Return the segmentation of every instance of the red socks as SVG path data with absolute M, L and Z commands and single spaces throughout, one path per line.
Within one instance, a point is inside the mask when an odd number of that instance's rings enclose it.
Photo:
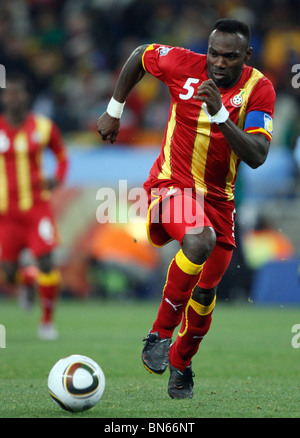
M 52 319 L 54 307 L 59 292 L 60 282 L 60 274 L 58 270 L 54 269 L 48 273 L 40 272 L 37 279 L 38 287 L 38 291 L 40 299 L 42 310 L 41 322 L 46 323 L 50 322 Z
M 202 272 L 204 264 L 197 265 L 189 261 L 181 249 L 173 259 L 170 265 L 165 286 L 163 292 L 163 296 L 161 304 L 159 308 L 157 317 L 153 325 L 151 332 L 158 332 L 161 338 L 168 338 L 172 337 L 174 329 L 179 325 L 182 319 L 182 324 L 176 340 L 170 349 L 169 358 L 172 366 L 183 371 L 191 362 L 191 360 L 198 350 L 200 343 L 210 328 L 212 314 L 215 304 L 215 297 L 210 305 L 204 306 L 192 299 L 191 294 L 194 288 L 198 282 Z
M 182 371 L 191 363 L 191 359 L 196 353 L 203 338 L 209 330 L 212 318 L 212 313 L 215 306 L 215 297 L 210 305 L 204 306 L 195 301 L 191 298 L 187 305 L 181 327 L 175 342 L 171 347 L 169 354 L 169 358 L 172 365 Z
M 29 266 L 24 267 L 20 268 L 19 269 L 17 273 L 17 283 L 21 285 L 24 285 L 28 287 L 33 287 L 35 286 L 37 277 L 39 272 L 37 267 L 29 265 Z
M 199 280 L 204 265 L 197 265 L 189 261 L 181 249 L 173 259 L 170 265 L 165 286 L 163 292 L 163 296 L 161 304 L 159 308 L 157 318 L 154 323 L 152 330 L 152 333 L 158 331 L 160 337 L 164 338 L 171 337 L 175 328 L 178 326 L 182 318 L 182 314 L 191 295 L 193 289 Z

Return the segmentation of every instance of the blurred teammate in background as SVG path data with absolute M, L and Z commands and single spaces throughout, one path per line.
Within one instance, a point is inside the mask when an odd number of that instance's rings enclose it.
M 275 94 L 272 84 L 260 71 L 245 65 L 251 55 L 249 27 L 237 20 L 223 19 L 216 23 L 209 37 L 207 55 L 197 54 L 183 48 L 154 44 L 141 46 L 134 51 L 122 69 L 112 98 L 105 113 L 98 119 L 98 130 L 104 140 L 116 141 L 120 126 L 120 119 L 126 98 L 136 83 L 148 72 L 162 81 L 169 87 L 171 102 L 169 116 L 160 154 L 152 167 L 144 187 L 149 196 L 149 219 L 147 224 L 150 241 L 160 247 L 175 238 L 182 245 L 170 265 L 157 317 L 146 339 L 142 354 L 142 362 L 150 371 L 162 374 L 169 363 L 170 373 L 168 392 L 171 398 L 189 398 L 193 396 L 193 384 L 192 359 L 209 329 L 216 298 L 216 289 L 229 264 L 235 244 L 234 233 L 235 208 L 234 203 L 234 188 L 239 164 L 242 160 L 254 169 L 263 164 L 267 156 L 271 139 Z M 181 322 L 181 327 L 175 341 L 171 346 L 171 340 L 174 330 Z M 183 215 L 179 221 L 179 211 L 182 207 Z M 190 191 L 185 193 L 187 187 Z
M 14 74 L 7 78 L 6 88 L 1 91 L 3 113 L 0 118 L 0 231 L 1 265 L 8 283 L 24 287 L 30 292 L 37 287 L 42 309 L 42 313 L 38 328 L 38 336 L 43 339 L 56 339 L 57 333 L 53 320 L 54 304 L 60 289 L 60 274 L 53 264 L 52 253 L 58 242 L 54 219 L 50 204 L 51 191 L 64 181 L 67 169 L 68 162 L 62 137 L 56 125 L 49 119 L 41 115 L 34 114 L 30 109 L 30 92 L 26 78 Z M 42 155 L 46 147 L 50 148 L 56 157 L 57 165 L 55 176 L 48 179 L 44 178 L 42 167 Z M 36 260 L 37 274 L 19 267 L 20 256 L 23 249 L 29 249 Z

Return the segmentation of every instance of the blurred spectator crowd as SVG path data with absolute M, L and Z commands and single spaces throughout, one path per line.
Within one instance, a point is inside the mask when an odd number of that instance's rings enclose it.
M 294 147 L 299 131 L 299 89 L 292 87 L 292 66 L 300 62 L 299 0 L 204 0 L 151 0 L 145 1 L 135 0 L 0 0 L 0 58 L 8 73 L 13 70 L 23 71 L 31 77 L 34 90 L 34 108 L 53 118 L 64 133 L 94 130 L 97 118 L 105 108 L 112 92 L 118 72 L 126 59 L 134 48 L 143 43 L 159 42 L 163 44 L 178 45 L 200 52 L 206 52 L 208 36 L 215 21 L 222 17 L 233 17 L 247 22 L 251 29 L 251 43 L 254 49 L 252 65 L 261 70 L 272 80 L 282 104 L 279 111 L 288 124 L 278 131 L 277 143 L 287 143 Z M 157 81 L 148 76 L 136 89 L 128 100 L 123 122 L 124 126 L 163 130 L 167 115 L 168 103 L 167 90 Z

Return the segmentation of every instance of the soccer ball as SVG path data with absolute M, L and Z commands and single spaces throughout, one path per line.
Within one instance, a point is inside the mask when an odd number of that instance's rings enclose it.
M 60 359 L 53 367 L 50 372 L 48 378 L 48 389 L 51 396 L 56 403 L 62 408 L 71 412 L 80 412 L 91 408 L 99 402 L 103 394 L 105 386 L 105 376 L 100 366 L 95 361 L 88 357 L 79 354 L 75 354 L 68 357 Z

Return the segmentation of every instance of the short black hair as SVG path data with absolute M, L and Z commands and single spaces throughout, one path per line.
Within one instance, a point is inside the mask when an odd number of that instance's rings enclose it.
M 224 18 L 217 20 L 214 26 L 212 31 L 217 30 L 221 32 L 227 33 L 231 33 L 235 34 L 238 33 L 244 36 L 247 41 L 248 47 L 250 44 L 250 30 L 248 25 L 238 20 L 229 18 Z

